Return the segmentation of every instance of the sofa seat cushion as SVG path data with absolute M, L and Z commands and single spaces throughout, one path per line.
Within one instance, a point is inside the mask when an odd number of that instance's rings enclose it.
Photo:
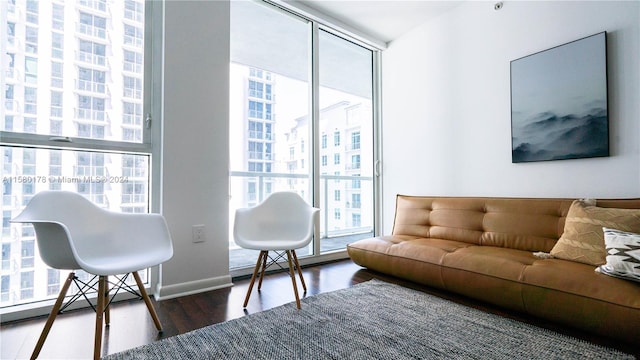
M 543 288 L 562 292 L 582 297 L 595 299 L 640 310 L 640 284 L 625 280 L 611 277 L 595 272 L 593 266 L 571 261 L 559 259 L 547 259 L 536 261 L 525 269 L 522 280 L 525 283 Z
M 462 248 L 473 246 L 472 244 L 457 241 L 429 238 L 422 238 L 411 236 L 395 235 L 397 236 L 383 236 L 360 240 L 348 245 L 350 253 L 359 251 L 381 253 L 390 256 L 406 258 L 426 262 L 440 266 L 445 255 Z
M 355 262 L 368 267 L 376 268 L 375 264 L 359 261 L 363 255 L 358 255 L 369 253 L 413 260 L 481 274 L 507 280 L 520 281 L 525 267 L 532 264 L 538 259 L 531 252 L 507 248 L 488 246 L 480 246 L 462 242 L 433 238 L 423 238 L 408 236 L 396 236 L 382 236 L 360 240 L 348 245 L 348 250 Z
M 526 268 L 538 259 L 530 252 L 515 249 L 487 246 L 470 246 L 472 247 L 461 248 L 453 252 L 446 255 L 442 264 L 445 267 L 458 269 L 506 280 L 511 280 L 519 283 Z
M 472 244 L 450 240 L 436 239 L 402 235 L 384 236 L 360 240 L 348 245 L 347 250 L 352 260 L 357 264 L 379 272 L 385 273 L 419 283 L 444 289 L 445 285 L 442 278 L 442 269 L 441 264 L 445 255 L 465 247 L 473 246 Z
M 522 289 L 523 285 L 520 281 L 525 268 L 537 260 L 531 252 L 521 250 L 490 246 L 473 246 L 465 248 L 461 248 L 445 256 L 441 268 L 442 283 L 447 290 L 518 311 L 525 311 L 522 299 Z

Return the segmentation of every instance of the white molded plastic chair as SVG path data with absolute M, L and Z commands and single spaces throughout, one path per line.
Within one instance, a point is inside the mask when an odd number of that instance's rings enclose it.
M 289 272 L 293 285 L 297 308 L 301 308 L 294 271 L 294 265 L 298 272 L 303 289 L 306 293 L 306 286 L 295 251 L 297 249 L 307 246 L 313 238 L 315 226 L 319 219 L 319 209 L 309 206 L 298 194 L 291 192 L 277 192 L 272 194 L 260 204 L 251 208 L 236 209 L 234 225 L 234 238 L 237 245 L 244 248 L 260 251 L 243 306 L 246 308 L 258 273 L 260 270 L 260 278 L 258 290 L 260 290 L 264 273 L 267 267 L 274 264 L 286 254 L 288 262 Z M 274 251 L 279 255 L 275 258 L 269 258 L 269 251 Z
M 65 191 L 43 191 L 34 196 L 22 212 L 11 221 L 21 223 L 33 223 L 41 257 L 46 264 L 52 268 L 71 271 L 64 284 L 48 318 L 31 358 L 37 358 L 57 314 L 66 307 L 69 303 L 62 307 L 66 294 L 72 282 L 76 284 L 81 292 L 88 290 L 95 290 L 95 284 L 88 284 L 78 280 L 74 271 L 80 269 L 98 278 L 95 333 L 94 358 L 100 359 L 103 323 L 109 326 L 109 288 L 108 277 L 123 274 L 114 285 L 116 289 L 135 293 L 133 289 L 125 283 L 128 273 L 132 274 L 139 289 L 139 296 L 144 300 L 158 331 L 162 331 L 161 324 L 137 271 L 160 264 L 170 259 L 173 254 L 172 241 L 164 218 L 158 214 L 136 214 L 111 212 L 98 207 L 78 193 Z M 70 302 L 74 301 L 81 296 L 73 296 Z

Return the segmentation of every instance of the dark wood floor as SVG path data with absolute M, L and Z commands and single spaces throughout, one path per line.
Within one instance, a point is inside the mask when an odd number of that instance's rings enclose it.
M 235 280 L 233 287 L 179 298 L 166 300 L 155 303 L 157 311 L 164 328 L 163 333 L 158 334 L 142 301 L 124 301 L 112 305 L 111 324 L 105 331 L 103 343 L 103 355 L 110 354 L 196 329 L 288 303 L 294 300 L 290 279 L 286 273 L 275 273 L 265 278 L 261 292 L 257 293 L 255 287 L 247 310 L 243 310 L 242 305 L 248 285 L 248 279 Z M 349 260 L 305 268 L 303 272 L 308 288 L 306 296 L 345 288 L 374 278 L 395 283 L 426 292 L 486 311 L 513 318 L 570 335 L 605 346 L 619 349 L 640 356 L 638 345 L 623 344 L 551 324 L 518 314 L 507 312 L 448 293 L 402 281 L 360 268 Z M 44 359 L 86 359 L 92 356 L 95 314 L 90 310 L 77 310 L 58 316 L 40 355 Z M 1 325 L 0 330 L 0 359 L 21 359 L 29 357 L 46 319 L 38 318 Z

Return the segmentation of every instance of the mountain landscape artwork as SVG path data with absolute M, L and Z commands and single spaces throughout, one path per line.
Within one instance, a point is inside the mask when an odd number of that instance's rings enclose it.
M 513 163 L 609 156 L 608 104 L 607 99 L 607 85 L 606 32 L 594 35 L 515 60 L 511 61 L 512 159 Z

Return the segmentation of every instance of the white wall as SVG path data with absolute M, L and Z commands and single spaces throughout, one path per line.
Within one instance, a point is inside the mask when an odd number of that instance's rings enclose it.
M 460 196 L 571 197 L 640 197 L 640 87 L 640 2 L 582 1 L 557 2 L 507 1 L 499 12 L 493 9 L 494 2 L 470 1 L 392 41 L 382 57 L 383 83 L 383 217 L 385 234 L 391 233 L 396 194 Z M 516 164 L 511 163 L 510 95 L 510 61 L 555 46 L 597 33 L 608 31 L 608 56 L 610 135 L 611 157 Z
M 162 197 L 162 213 L 166 217 L 173 239 L 175 257 L 161 266 L 161 280 L 160 297 L 165 298 L 192 292 L 230 285 L 228 257 L 228 241 L 229 217 L 228 210 L 229 190 L 228 173 L 229 151 L 229 1 L 167 1 L 165 6 L 164 96 L 163 109 L 164 125 Z M 206 228 L 206 241 L 202 243 L 192 243 L 192 227 L 196 224 L 204 224 Z
M 469 2 L 425 24 L 393 42 L 383 54 L 383 119 L 384 233 L 391 231 L 396 194 L 579 197 L 619 197 L 640 196 L 640 157 L 639 152 L 640 84 L 640 2 L 582 2 L 507 2 L 501 11 L 493 11 L 493 2 Z M 175 256 L 162 266 L 161 298 L 230 285 L 228 262 L 229 60 L 229 1 L 167 1 L 165 12 L 165 40 L 163 198 L 162 210 L 173 236 Z M 609 32 L 609 83 L 612 156 L 608 158 L 517 164 L 511 164 L 509 65 L 511 60 L 604 30 Z M 197 244 L 191 243 L 191 227 L 195 224 L 205 224 L 208 241 Z

